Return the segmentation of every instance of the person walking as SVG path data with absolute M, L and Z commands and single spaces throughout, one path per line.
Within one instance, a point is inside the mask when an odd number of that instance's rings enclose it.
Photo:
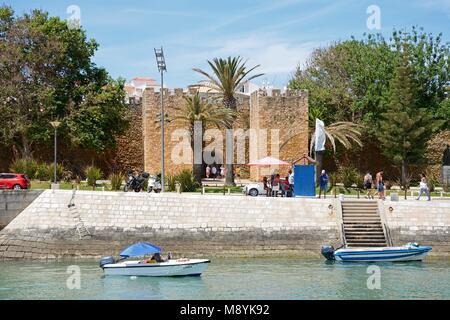
M 294 174 L 292 170 L 289 170 L 289 175 L 288 175 L 290 191 L 290 196 L 293 197 L 294 195 Z
M 266 176 L 264 176 L 262 180 L 264 190 L 265 190 L 267 198 L 268 197 L 270 197 L 271 193 L 271 189 L 269 183 L 269 182 Z
M 367 191 L 366 196 L 366 198 L 370 199 L 374 199 L 374 197 L 372 193 L 372 188 L 373 180 L 372 176 L 368 170 L 366 174 L 364 177 L 363 186 L 366 191 Z
M 376 179 L 377 193 L 379 197 L 379 199 L 385 200 L 385 188 L 383 176 L 384 174 L 384 170 L 382 170 L 376 174 Z
M 328 182 L 329 178 L 325 170 L 322 170 L 319 180 L 319 200 L 321 197 L 322 191 L 324 194 L 324 199 L 326 199 L 326 195 Z
M 206 171 L 206 178 L 209 178 L 211 173 L 211 167 L 208 165 L 207 164 Z
M 425 175 L 426 174 L 421 174 L 421 179 L 419 187 L 420 187 L 420 191 L 419 196 L 417 199 L 418 200 L 420 200 L 421 197 L 424 192 L 427 195 L 428 199 L 427 201 L 431 201 L 430 191 L 427 183 L 427 179 Z

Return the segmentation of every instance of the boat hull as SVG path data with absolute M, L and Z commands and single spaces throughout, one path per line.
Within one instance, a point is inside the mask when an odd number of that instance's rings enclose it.
M 200 276 L 207 267 L 211 260 L 199 259 L 191 259 L 187 261 L 172 261 L 160 263 L 140 263 L 137 261 L 126 262 L 122 263 L 108 264 L 103 266 L 104 274 L 110 276 L 140 276 L 163 277 L 192 276 Z
M 353 262 L 374 262 L 383 261 L 390 262 L 413 261 L 420 261 L 424 259 L 432 248 L 430 247 L 383 247 L 381 248 L 352 248 L 340 249 L 334 252 L 334 257 L 336 261 Z

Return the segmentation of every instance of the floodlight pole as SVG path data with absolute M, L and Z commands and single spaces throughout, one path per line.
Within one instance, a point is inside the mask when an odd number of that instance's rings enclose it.
M 61 123 L 60 121 L 52 121 L 51 124 L 54 129 L 54 184 L 57 184 L 57 130 Z
M 164 58 L 163 48 L 159 49 L 154 48 L 157 62 L 158 70 L 160 71 L 161 77 L 160 101 L 161 105 L 161 117 L 160 115 L 161 121 L 161 192 L 164 193 L 165 191 L 165 135 L 164 137 L 165 129 L 164 127 L 165 123 L 164 100 L 164 71 L 168 71 L 166 69 L 165 56 Z

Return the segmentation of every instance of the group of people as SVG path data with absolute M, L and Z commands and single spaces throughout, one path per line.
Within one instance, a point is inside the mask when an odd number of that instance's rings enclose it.
M 382 170 L 376 174 L 375 185 L 377 192 L 375 195 L 378 195 L 379 199 L 385 200 L 385 192 L 384 171 Z M 429 202 L 431 200 L 430 191 L 428 186 L 427 179 L 426 175 L 422 173 L 420 176 L 420 181 L 419 188 L 420 190 L 418 198 L 415 200 L 420 200 L 423 194 L 426 194 Z M 367 172 L 365 176 L 364 175 L 364 180 L 363 185 L 365 190 L 367 191 L 366 198 L 374 199 L 373 189 L 372 188 L 373 181 L 370 172 Z
M 269 179 L 268 177 L 263 177 L 263 181 L 264 189 L 268 197 L 278 197 L 279 193 L 283 197 L 293 197 L 294 193 L 294 174 L 292 170 L 289 170 L 288 174 L 285 178 L 281 178 L 280 174 L 272 174 Z
M 377 191 L 374 195 L 373 191 L 373 178 L 370 172 L 368 170 L 367 172 L 363 179 L 363 185 L 365 191 L 366 189 L 366 198 L 370 199 L 374 199 L 375 194 L 376 195 L 378 195 L 379 199 L 385 200 L 385 189 L 384 174 L 384 170 L 382 170 L 376 174 L 375 185 L 375 187 Z
M 375 187 L 376 191 L 374 194 L 373 183 L 373 178 L 370 172 L 367 172 L 363 179 L 363 186 L 366 191 L 366 198 L 370 199 L 374 199 L 375 195 L 380 199 L 385 200 L 385 191 L 384 170 L 382 170 L 376 174 L 375 181 Z M 427 179 L 426 175 L 422 173 L 420 176 L 420 190 L 418 198 L 415 200 L 420 200 L 423 194 L 427 195 L 429 201 L 431 200 L 430 191 L 428 186 Z M 328 182 L 329 178 L 325 170 L 322 170 L 319 181 L 319 197 L 320 199 L 323 192 L 325 199 L 328 186 Z
M 225 167 L 216 165 L 207 165 L 206 170 L 206 178 L 220 179 L 224 177 L 225 177 L 226 171 Z

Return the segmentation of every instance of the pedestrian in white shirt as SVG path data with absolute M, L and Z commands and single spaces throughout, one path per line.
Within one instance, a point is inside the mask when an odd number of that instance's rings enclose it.
M 289 170 L 288 180 L 289 182 L 289 190 L 290 188 L 289 196 L 292 197 L 294 196 L 294 174 L 292 170 Z
M 425 175 L 426 174 L 421 174 L 421 179 L 419 187 L 420 187 L 420 191 L 419 196 L 417 199 L 418 200 L 420 200 L 421 197 L 424 192 L 427 195 L 428 199 L 428 201 L 431 201 L 430 192 L 427 183 L 427 179 Z

